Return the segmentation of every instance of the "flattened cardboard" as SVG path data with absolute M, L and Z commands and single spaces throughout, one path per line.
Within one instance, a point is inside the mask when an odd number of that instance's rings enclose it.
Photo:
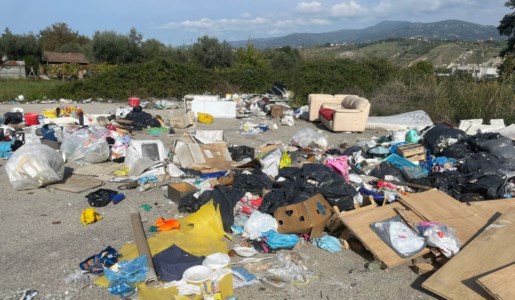
M 321 194 L 318 194 L 300 203 L 284 206 L 277 209 L 274 213 L 274 217 L 278 222 L 278 232 L 283 233 L 310 233 L 310 238 L 318 237 L 323 233 L 326 223 L 332 215 L 333 211 L 331 207 L 326 200 Z
M 60 183 L 52 185 L 53 188 L 64 191 L 75 193 L 81 193 L 90 189 L 92 189 L 103 185 L 103 180 L 93 179 L 89 178 L 80 176 L 73 175 L 64 182 L 65 183 Z
M 174 162 L 179 163 L 183 168 L 190 167 L 194 165 L 198 167 L 200 166 L 205 169 L 214 167 L 218 168 L 221 166 L 231 166 L 233 162 L 232 160 L 226 144 L 224 143 L 201 144 L 191 143 L 186 143 L 178 141 L 175 146 Z
M 194 124 L 194 115 L 192 111 L 188 111 L 188 112 L 180 116 L 176 116 L 170 115 L 170 119 L 169 122 L 171 127 L 174 128 L 183 129 L 188 127 Z

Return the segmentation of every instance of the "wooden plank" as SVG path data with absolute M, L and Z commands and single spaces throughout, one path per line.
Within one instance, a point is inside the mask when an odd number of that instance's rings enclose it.
M 478 206 L 470 206 L 465 203 L 462 203 L 443 192 L 435 189 L 419 193 L 412 193 L 405 195 L 401 195 L 399 202 L 423 219 L 429 221 L 435 221 L 440 222 L 454 228 L 460 242 L 464 245 L 470 240 L 486 225 L 491 222 L 495 212 L 489 209 L 484 209 Z
M 90 189 L 92 189 L 103 185 L 103 181 L 96 179 L 87 178 L 74 175 L 69 178 L 63 183 L 59 183 L 51 186 L 55 189 L 75 193 L 80 193 Z
M 492 296 L 496 299 L 508 300 L 509 299 L 515 299 L 515 263 L 510 265 L 488 275 L 482 277 L 477 280 L 478 284 L 488 292 Z
M 478 299 L 489 298 L 488 293 L 480 287 L 476 280 L 488 273 L 515 261 L 515 208 L 503 214 L 497 214 L 495 222 L 491 224 L 486 228 L 454 257 L 422 284 L 423 287 L 447 299 L 465 299 L 469 300 Z
M 381 239 L 369 226 L 371 224 L 378 221 L 382 221 L 388 219 L 397 215 L 394 209 L 397 208 L 402 208 L 402 205 L 398 203 L 391 204 L 367 210 L 362 210 L 357 213 L 348 215 L 344 214 L 341 214 L 341 219 L 345 226 L 359 239 L 366 249 L 370 251 L 375 257 L 379 261 L 387 268 L 391 268 L 408 262 L 415 258 L 424 255 L 430 251 L 425 247 L 422 251 L 415 255 L 407 258 L 402 258 Z

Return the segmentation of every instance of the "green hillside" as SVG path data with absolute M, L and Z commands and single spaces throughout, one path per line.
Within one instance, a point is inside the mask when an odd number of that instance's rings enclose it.
M 345 58 L 355 60 L 373 57 L 385 59 L 396 65 L 404 67 L 408 66 L 418 61 L 425 60 L 429 61 L 438 67 L 444 67 L 452 63 L 461 64 L 476 64 L 485 63 L 497 56 L 503 46 L 503 42 L 485 42 L 481 43 L 475 42 L 451 41 L 435 41 L 419 39 L 395 39 L 365 44 L 316 47 L 303 49 L 302 54 L 307 58 L 321 58 L 325 57 L 340 58 Z

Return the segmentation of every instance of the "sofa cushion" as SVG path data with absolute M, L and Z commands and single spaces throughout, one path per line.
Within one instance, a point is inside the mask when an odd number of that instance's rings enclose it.
M 364 111 L 369 103 L 367 99 L 356 96 L 347 96 L 341 103 L 342 107 L 352 109 L 356 109 L 360 111 Z
M 334 109 L 328 108 L 321 108 L 319 112 L 320 116 L 329 121 L 332 121 L 334 116 Z

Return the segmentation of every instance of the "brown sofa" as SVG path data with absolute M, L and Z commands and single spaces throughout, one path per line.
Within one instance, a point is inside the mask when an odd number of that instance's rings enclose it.
M 312 98 L 310 94 L 309 103 L 309 113 L 310 120 L 320 120 L 324 126 L 334 132 L 348 131 L 353 132 L 364 132 L 370 110 L 370 104 L 367 99 L 354 95 L 333 95 L 335 96 L 328 95 L 314 94 Z M 316 114 L 315 111 L 318 107 L 318 111 Z

